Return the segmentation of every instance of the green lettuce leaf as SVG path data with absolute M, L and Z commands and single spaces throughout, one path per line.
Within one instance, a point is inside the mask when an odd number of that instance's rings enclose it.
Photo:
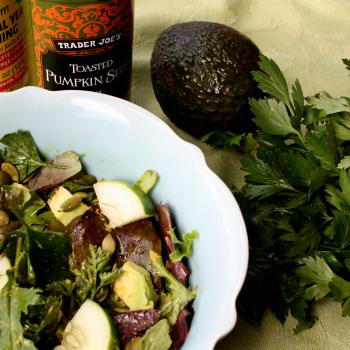
M 162 293 L 161 298 L 161 302 L 162 316 L 168 319 L 170 325 L 174 325 L 176 323 L 178 315 L 183 308 L 191 301 L 195 298 L 197 293 L 196 290 L 192 290 L 188 289 L 175 278 L 166 268 L 163 262 L 162 257 L 153 251 L 151 251 L 150 254 L 152 265 L 156 272 L 158 276 L 164 278 L 166 287 L 166 293 Z
M 198 232 L 194 230 L 190 233 L 185 233 L 183 236 L 183 241 L 180 241 L 177 237 L 175 233 L 174 229 L 169 229 L 168 233 L 171 238 L 172 242 L 174 243 L 175 249 L 169 256 L 172 261 L 176 262 L 180 261 L 185 257 L 189 257 L 192 255 L 193 249 L 193 241 L 199 237 L 199 236 Z
M 32 288 L 21 288 L 15 283 L 13 275 L 9 274 L 9 280 L 0 293 L 0 349 L 13 350 L 37 350 L 37 349 L 32 341 L 24 337 L 24 330 L 21 321 L 22 314 L 27 314 L 29 306 L 34 305 L 40 300 L 40 290 Z
M 49 163 L 52 165 L 59 165 L 64 167 L 62 168 L 43 167 L 34 175 L 36 176 L 31 177 L 28 183 L 29 188 L 34 191 L 40 191 L 55 187 L 78 173 L 82 170 L 82 167 L 79 156 L 76 152 L 68 151 L 58 156 Z
M 23 181 L 37 169 L 43 166 L 50 166 L 45 162 L 41 160 L 40 156 L 32 136 L 28 131 L 19 130 L 16 132 L 7 134 L 0 139 L 0 143 L 1 143 L 5 146 L 1 153 L 4 160 L 14 165 L 17 169 L 20 178 L 20 182 Z
M 28 226 L 38 225 L 40 226 L 46 224 L 41 218 L 37 216 L 38 212 L 46 206 L 45 201 L 40 198 L 37 193 L 29 190 L 24 185 L 13 183 L 15 184 L 2 186 L 0 189 L 0 196 L 2 204 L 14 214 L 20 222 Z
M 156 324 L 149 328 L 143 336 L 141 342 L 141 350 L 166 350 L 170 349 L 172 341 L 169 334 L 170 330 L 169 324 L 166 319 L 162 319 L 156 323 Z

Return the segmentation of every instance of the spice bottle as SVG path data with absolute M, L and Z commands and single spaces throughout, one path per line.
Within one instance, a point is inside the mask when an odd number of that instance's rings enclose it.
M 0 0 L 0 92 L 15 90 L 26 85 L 29 79 L 26 42 L 25 33 L 25 25 L 23 8 L 21 0 Z
M 129 98 L 132 57 L 133 17 L 133 0 L 30 0 L 33 32 L 35 67 L 35 75 L 36 85 L 51 90 L 74 89 L 95 91 L 112 95 L 123 98 Z

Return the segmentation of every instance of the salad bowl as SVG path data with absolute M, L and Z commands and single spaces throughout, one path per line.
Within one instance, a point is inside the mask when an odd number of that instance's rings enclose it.
M 248 245 L 245 225 L 237 203 L 229 189 L 223 183 L 207 166 L 202 152 L 195 146 L 182 140 L 160 119 L 138 106 L 120 99 L 97 93 L 77 91 L 64 91 L 54 92 L 32 87 L 28 87 L 9 93 L 0 94 L 0 120 L 2 135 L 21 129 L 30 131 L 40 150 L 45 156 L 52 158 L 61 152 L 72 150 L 83 155 L 83 162 L 88 172 L 102 179 L 111 179 L 116 178 L 133 182 L 147 169 L 154 169 L 159 175 L 159 181 L 153 191 L 152 198 L 155 203 L 163 202 L 170 206 L 175 220 L 175 226 L 180 233 L 198 230 L 199 237 L 194 244 L 193 254 L 189 260 L 191 272 L 190 285 L 198 288 L 197 296 L 193 304 L 194 313 L 188 337 L 181 350 L 212 350 L 219 339 L 226 335 L 234 326 L 237 318 L 235 302 L 246 275 L 248 259 Z

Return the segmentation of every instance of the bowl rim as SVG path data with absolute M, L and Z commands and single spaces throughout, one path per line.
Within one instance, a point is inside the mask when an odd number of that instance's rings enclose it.
M 240 268 L 237 271 L 237 277 L 234 281 L 227 289 L 231 290 L 232 298 L 232 304 L 229 310 L 227 310 L 220 329 L 215 338 L 211 339 L 212 343 L 210 349 L 214 349 L 215 345 L 221 339 L 231 332 L 236 324 L 237 320 L 237 311 L 236 304 L 237 298 L 245 280 L 248 268 L 249 252 L 248 236 L 246 226 L 240 209 L 236 199 L 225 183 L 220 178 L 209 166 L 205 158 L 203 151 L 197 146 L 183 139 L 162 119 L 146 109 L 132 102 L 116 97 L 104 94 L 82 90 L 68 90 L 50 91 L 40 87 L 32 86 L 27 86 L 16 90 L 0 94 L 0 101 L 5 100 L 9 97 L 23 96 L 32 98 L 34 94 L 37 97 L 43 97 L 43 95 L 61 95 L 69 98 L 84 97 L 92 99 L 98 99 L 109 104 L 114 103 L 117 101 L 130 109 L 142 114 L 148 118 L 171 137 L 176 142 L 187 148 L 194 153 L 203 168 L 219 188 L 225 193 L 226 197 L 231 197 L 234 211 L 238 215 L 236 219 L 239 221 L 240 230 L 240 248 L 242 252 L 239 264 Z

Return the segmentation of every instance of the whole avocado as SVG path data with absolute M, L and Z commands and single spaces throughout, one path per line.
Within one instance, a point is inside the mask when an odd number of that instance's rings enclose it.
M 153 88 L 157 99 L 164 112 L 175 125 L 196 137 L 200 137 L 215 130 L 228 130 L 238 133 L 254 130 L 254 125 L 248 102 L 248 97 L 259 97 L 259 92 L 257 86 L 251 75 L 251 71 L 258 70 L 259 50 L 251 40 L 236 30 L 223 24 L 201 21 L 196 21 L 177 24 L 170 27 L 162 33 L 155 43 L 151 60 L 151 73 Z

